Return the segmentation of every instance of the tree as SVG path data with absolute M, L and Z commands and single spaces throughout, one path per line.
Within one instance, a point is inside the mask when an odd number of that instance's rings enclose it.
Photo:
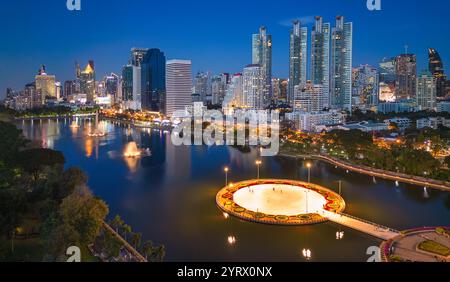
M 142 238 L 142 234 L 140 233 L 133 233 L 132 236 L 131 240 L 133 245 L 134 245 L 135 250 L 136 248 L 137 250 L 139 246 L 140 246 Z
M 17 157 L 18 152 L 24 147 L 25 147 L 28 141 L 22 136 L 22 131 L 16 128 L 13 124 L 0 121 L 0 160 L 3 161 L 7 165 L 13 164 Z
M 63 166 L 65 162 L 64 155 L 60 152 L 55 151 L 48 149 L 39 148 L 35 149 L 26 150 L 20 153 L 18 157 L 20 166 L 28 173 L 32 175 L 34 182 L 38 179 L 40 174 L 45 167 Z
M 127 240 L 127 235 L 132 232 L 132 230 L 131 226 L 130 226 L 126 224 L 125 223 L 122 227 L 123 234 L 126 242 Z
M 99 234 L 105 218 L 108 213 L 108 206 L 101 200 L 93 196 L 90 190 L 84 186 L 78 186 L 71 195 L 64 199 L 60 207 L 60 214 L 63 223 L 71 226 L 80 234 L 80 242 L 87 245 L 93 243 L 95 239 Z
M 447 156 L 444 161 L 444 163 L 448 166 L 446 167 L 450 168 L 450 156 Z
M 162 262 L 164 258 L 166 253 L 165 248 L 163 245 L 156 247 L 154 246 L 152 241 L 147 241 L 146 243 L 145 241 L 143 248 L 143 252 L 145 256 L 147 261 L 152 262 Z
M 110 225 L 115 229 L 116 233 L 120 234 L 119 233 L 119 230 L 123 227 L 125 223 L 119 215 L 116 215 L 112 221 L 110 221 Z

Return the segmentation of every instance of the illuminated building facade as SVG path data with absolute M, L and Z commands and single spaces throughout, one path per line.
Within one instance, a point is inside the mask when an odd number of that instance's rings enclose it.
M 301 22 L 297 20 L 293 22 L 293 28 L 290 35 L 290 62 L 289 79 L 288 102 L 292 104 L 294 92 L 294 87 L 300 84 L 305 84 L 307 80 L 307 41 L 308 31 L 306 27 L 301 27 Z
M 312 83 L 318 85 L 323 85 L 324 95 L 328 100 L 325 103 L 326 107 L 329 107 L 329 100 L 330 74 L 330 23 L 323 23 L 323 18 L 319 16 L 315 18 L 315 24 L 311 36 L 311 77 Z
M 396 100 L 409 99 L 413 99 L 416 92 L 416 77 L 417 69 L 416 56 L 413 54 L 404 54 L 396 57 L 396 88 L 395 92 L 396 96 Z
M 261 26 L 258 34 L 253 34 L 252 39 L 252 65 L 260 65 L 263 77 L 264 77 L 264 91 L 263 95 L 262 100 L 263 105 L 266 106 L 270 104 L 272 97 L 272 35 L 268 34 L 266 27 Z

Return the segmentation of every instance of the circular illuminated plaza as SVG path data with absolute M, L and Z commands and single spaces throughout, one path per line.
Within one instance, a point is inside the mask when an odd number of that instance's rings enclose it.
M 303 225 L 320 223 L 328 220 L 323 216 L 325 212 L 339 213 L 345 210 L 345 202 L 338 194 L 326 188 L 314 184 L 296 181 L 286 180 L 271 180 L 252 180 L 231 184 L 223 189 L 217 194 L 216 199 L 217 205 L 226 213 L 244 220 L 260 223 L 279 225 Z

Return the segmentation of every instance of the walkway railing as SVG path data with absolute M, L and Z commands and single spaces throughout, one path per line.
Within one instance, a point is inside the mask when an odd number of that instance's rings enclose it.
M 390 228 L 386 226 L 381 225 L 370 221 L 359 218 L 348 214 L 342 213 L 341 213 L 337 215 L 341 215 L 358 221 L 363 222 L 367 224 L 369 224 L 378 228 L 384 230 L 394 233 L 396 233 L 400 235 L 401 232 L 397 230 Z

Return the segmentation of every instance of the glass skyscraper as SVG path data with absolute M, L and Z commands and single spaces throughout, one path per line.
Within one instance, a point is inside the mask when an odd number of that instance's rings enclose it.
M 253 34 L 252 41 L 252 64 L 261 66 L 264 78 L 264 93 L 263 102 L 265 106 L 269 105 L 271 101 L 272 97 L 272 35 L 267 34 L 267 29 L 264 27 L 260 27 L 259 34 Z
M 437 97 L 441 98 L 446 96 L 446 86 L 447 78 L 444 72 L 444 67 L 443 63 L 439 54 L 435 49 L 431 48 L 429 48 L 429 70 L 436 80 L 436 91 Z
M 322 17 L 318 16 L 315 21 L 315 25 L 312 32 L 311 37 L 311 80 L 313 84 L 319 85 L 323 85 L 324 105 L 325 107 L 329 107 L 329 103 L 330 67 L 330 23 L 323 23 Z
M 290 63 L 289 80 L 288 97 L 288 101 L 291 105 L 293 101 L 294 90 L 295 86 L 301 84 L 305 84 L 307 80 L 307 39 L 307 28 L 303 27 L 302 29 L 300 21 L 297 20 L 293 22 L 293 28 L 290 35 Z
M 415 97 L 416 91 L 417 64 L 416 56 L 413 54 L 404 54 L 397 57 L 396 64 L 396 77 L 397 77 L 395 90 L 396 100 L 398 101 L 404 99 L 411 99 Z
M 344 22 L 344 16 L 336 16 L 336 25 L 332 31 L 331 69 L 330 104 L 331 108 L 352 111 L 352 56 L 353 34 L 353 23 L 349 22 Z
M 145 110 L 159 112 L 163 110 L 164 106 L 166 87 L 165 83 L 166 77 L 166 59 L 165 54 L 158 49 L 149 49 L 143 57 L 141 61 L 141 92 L 142 90 L 141 99 L 142 109 Z

